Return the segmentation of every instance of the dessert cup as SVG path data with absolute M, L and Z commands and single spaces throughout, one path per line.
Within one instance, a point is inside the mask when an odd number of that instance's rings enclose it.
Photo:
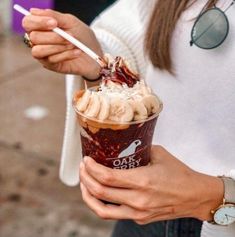
M 147 165 L 150 161 L 150 155 L 153 136 L 157 120 L 163 106 L 159 98 L 159 109 L 156 113 L 144 120 L 127 122 L 116 122 L 108 120 L 103 121 L 88 117 L 76 109 L 76 102 L 82 95 L 85 91 L 80 91 L 76 93 L 73 102 L 73 106 L 77 115 L 77 120 L 79 124 L 80 128 L 82 151 L 83 156 L 89 156 L 96 160 L 96 162 L 111 168 L 120 169 L 129 169 Z

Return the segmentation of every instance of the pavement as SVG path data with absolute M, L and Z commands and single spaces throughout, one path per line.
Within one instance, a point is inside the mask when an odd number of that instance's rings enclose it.
M 0 237 L 103 237 L 110 236 L 113 222 L 101 220 L 86 207 L 82 200 L 80 191 L 78 187 L 68 187 L 61 183 L 58 176 L 62 141 L 63 137 L 65 113 L 65 88 L 64 75 L 48 71 L 41 66 L 38 62 L 31 57 L 30 50 L 22 42 L 22 37 L 11 35 L 6 36 L 0 36 Z

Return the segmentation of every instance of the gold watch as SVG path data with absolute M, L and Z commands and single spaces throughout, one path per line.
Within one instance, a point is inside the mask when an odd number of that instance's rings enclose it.
M 224 197 L 223 202 L 219 207 L 214 210 L 211 211 L 211 212 L 213 216 L 213 221 L 210 223 L 221 225 L 229 225 L 235 222 L 235 181 L 232 179 L 228 177 L 222 176 L 223 177 L 219 177 L 223 180 L 224 186 Z

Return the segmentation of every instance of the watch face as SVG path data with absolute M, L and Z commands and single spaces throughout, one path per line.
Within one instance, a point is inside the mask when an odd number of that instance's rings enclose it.
M 227 204 L 221 207 L 215 212 L 214 216 L 214 220 L 217 224 L 222 225 L 228 225 L 234 222 L 235 222 L 235 206 L 230 204 Z

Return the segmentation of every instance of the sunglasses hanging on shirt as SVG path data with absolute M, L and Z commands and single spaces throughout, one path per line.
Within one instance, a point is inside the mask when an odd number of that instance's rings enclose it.
M 235 0 L 233 0 L 229 6 L 223 11 L 215 5 L 211 8 L 201 12 L 197 18 L 193 26 L 191 33 L 191 37 L 190 46 L 196 45 L 200 48 L 205 49 L 212 49 L 217 47 L 221 45 L 225 40 L 228 34 L 229 30 L 229 22 L 227 17 L 225 13 L 235 2 Z

